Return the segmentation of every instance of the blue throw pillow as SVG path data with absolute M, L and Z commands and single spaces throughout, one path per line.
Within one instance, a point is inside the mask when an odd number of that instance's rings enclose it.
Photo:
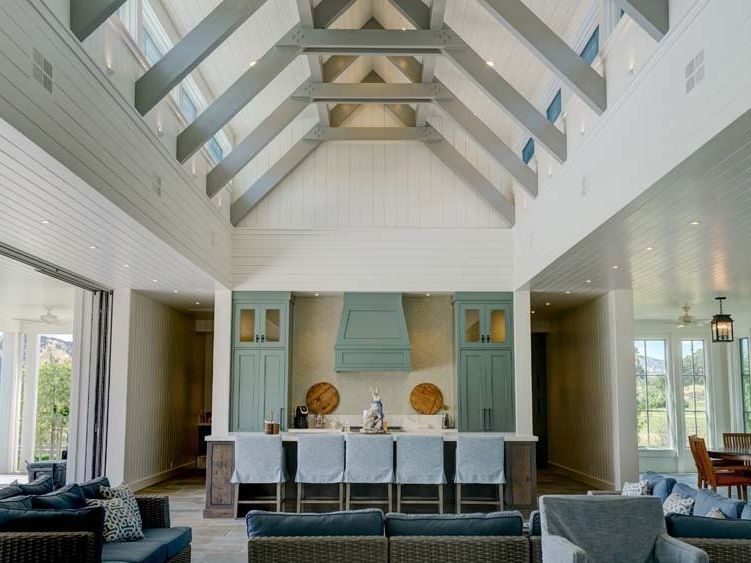
M 87 499 L 103 498 L 100 492 L 100 487 L 105 487 L 110 488 L 110 483 L 107 477 L 101 477 L 79 484 L 80 489 L 83 495 Z
M 541 536 L 541 523 L 539 510 L 535 510 L 530 513 L 529 526 L 529 536 Z
M 683 498 L 690 498 L 695 499 L 698 491 L 692 487 L 688 485 L 681 483 L 676 483 L 673 488 L 671 494 L 677 494 Z
M 50 509 L 54 510 L 69 509 L 78 509 L 86 507 L 86 500 L 81 491 L 79 486 L 75 484 L 71 484 L 61 488 L 54 492 L 43 495 L 35 496 L 31 498 L 33 508 L 38 509 Z
M 693 515 L 701 517 L 707 516 L 710 511 L 718 507 L 728 519 L 736 520 L 740 518 L 742 512 L 745 506 L 745 502 L 734 499 L 730 499 L 706 489 L 702 489 L 697 492 L 693 511 Z
M 260 511 L 250 511 L 246 517 L 247 533 L 249 538 L 260 537 L 285 537 L 324 536 L 383 536 L 383 511 L 376 509 L 360 510 L 325 513 L 283 513 Z
M 15 483 L 15 486 L 21 489 L 22 493 L 20 494 L 29 495 L 43 495 L 52 492 L 54 488 L 54 482 L 52 476 L 48 475 L 45 475 L 40 477 L 31 483 L 25 484 Z
M 0 489 L 0 499 L 4 499 L 23 495 L 24 494 L 22 490 L 19 486 L 15 485 L 10 485 L 10 486 Z
M 386 516 L 385 528 L 387 537 L 398 536 L 521 536 L 523 524 L 522 514 L 518 512 L 495 512 L 484 514 L 411 514 L 391 513 Z
M 666 517 L 666 526 L 669 535 L 678 538 L 702 538 L 725 539 L 751 539 L 751 521 L 735 520 L 724 520 L 712 518 L 671 514 Z
M 640 475 L 640 479 L 647 481 L 651 490 L 651 495 L 659 498 L 664 502 L 672 492 L 676 482 L 675 478 L 666 477 L 662 474 L 648 471 Z
M 0 509 L 7 509 L 28 510 L 32 508 L 31 496 L 17 496 L 15 497 L 11 497 L 4 499 L 0 499 Z

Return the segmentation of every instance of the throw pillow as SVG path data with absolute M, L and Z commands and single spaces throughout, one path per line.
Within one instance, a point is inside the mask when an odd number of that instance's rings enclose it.
M 665 515 L 672 514 L 690 515 L 695 501 L 693 498 L 687 498 L 683 497 L 678 493 L 672 493 L 663 504 L 663 511 Z
M 100 493 L 103 499 L 122 499 L 131 516 L 132 521 L 136 524 L 138 532 L 143 538 L 142 525 L 142 520 L 137 501 L 134 494 L 126 483 L 124 483 L 116 487 L 110 487 L 100 486 Z
M 27 495 L 40 495 L 52 492 L 54 488 L 54 481 L 50 475 L 43 475 L 32 482 L 27 484 L 22 484 L 15 482 L 11 484 L 16 486 L 22 490 L 22 494 Z
M 622 488 L 622 496 L 645 496 L 649 495 L 649 482 L 646 480 L 641 480 L 635 483 L 625 482 Z
M 134 521 L 123 499 L 117 498 L 107 500 L 103 499 L 87 499 L 86 504 L 90 507 L 103 507 L 105 512 L 103 537 L 105 542 L 110 543 L 115 542 L 134 541 L 142 539 L 144 536 L 138 522 Z
M 78 484 L 85 498 L 101 498 L 100 487 L 110 487 L 110 483 L 107 477 L 100 477 L 80 484 Z
M 727 519 L 726 515 L 723 513 L 721 509 L 716 507 L 709 511 L 706 515 L 706 516 L 710 518 L 721 519 Z
M 40 495 L 31 496 L 32 507 L 36 509 L 80 509 L 86 506 L 84 497 L 80 490 L 79 486 L 75 484 L 71 484 L 51 493 Z

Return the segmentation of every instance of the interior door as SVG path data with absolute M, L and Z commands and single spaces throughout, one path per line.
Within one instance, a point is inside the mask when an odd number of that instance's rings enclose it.
M 284 348 L 286 345 L 286 305 L 265 305 L 259 311 L 259 338 L 261 347 L 268 348 Z
M 263 392 L 264 404 L 262 416 L 266 419 L 273 415 L 273 420 L 280 422 L 282 426 L 282 430 L 286 430 L 287 407 L 287 388 L 285 378 L 285 370 L 286 352 L 282 350 L 260 350 L 260 362 L 261 378 L 263 382 Z
M 490 422 L 488 430 L 496 432 L 511 432 L 515 430 L 514 396 L 513 365 L 511 350 L 494 350 L 487 352 L 488 362 L 487 374 L 488 380 L 488 395 L 491 400 L 489 416 Z
M 233 368 L 231 412 L 232 431 L 256 432 L 263 431 L 264 391 L 264 382 L 261 374 L 259 358 L 260 351 L 252 349 L 246 350 L 236 350 L 233 354 Z
M 488 406 L 487 379 L 488 359 L 487 352 L 480 350 L 461 350 L 460 355 L 460 373 L 459 380 L 460 412 L 459 431 L 480 432 L 488 430 Z

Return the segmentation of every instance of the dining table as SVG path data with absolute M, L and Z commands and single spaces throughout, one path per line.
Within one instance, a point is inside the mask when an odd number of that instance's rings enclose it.
M 751 462 L 751 448 L 735 447 L 715 447 L 708 450 L 709 457 L 713 459 L 719 459 L 728 461 Z

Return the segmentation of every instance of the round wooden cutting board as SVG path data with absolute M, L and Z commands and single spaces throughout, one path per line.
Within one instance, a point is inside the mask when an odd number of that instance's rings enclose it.
M 336 408 L 339 401 L 339 394 L 337 390 L 332 384 L 325 382 L 320 382 L 311 386 L 307 392 L 306 397 L 306 403 L 311 414 L 331 414 Z
M 437 413 L 444 405 L 442 393 L 438 387 L 431 383 L 422 383 L 415 386 L 412 390 L 410 396 L 410 403 L 414 410 L 420 414 L 427 415 L 432 415 Z

